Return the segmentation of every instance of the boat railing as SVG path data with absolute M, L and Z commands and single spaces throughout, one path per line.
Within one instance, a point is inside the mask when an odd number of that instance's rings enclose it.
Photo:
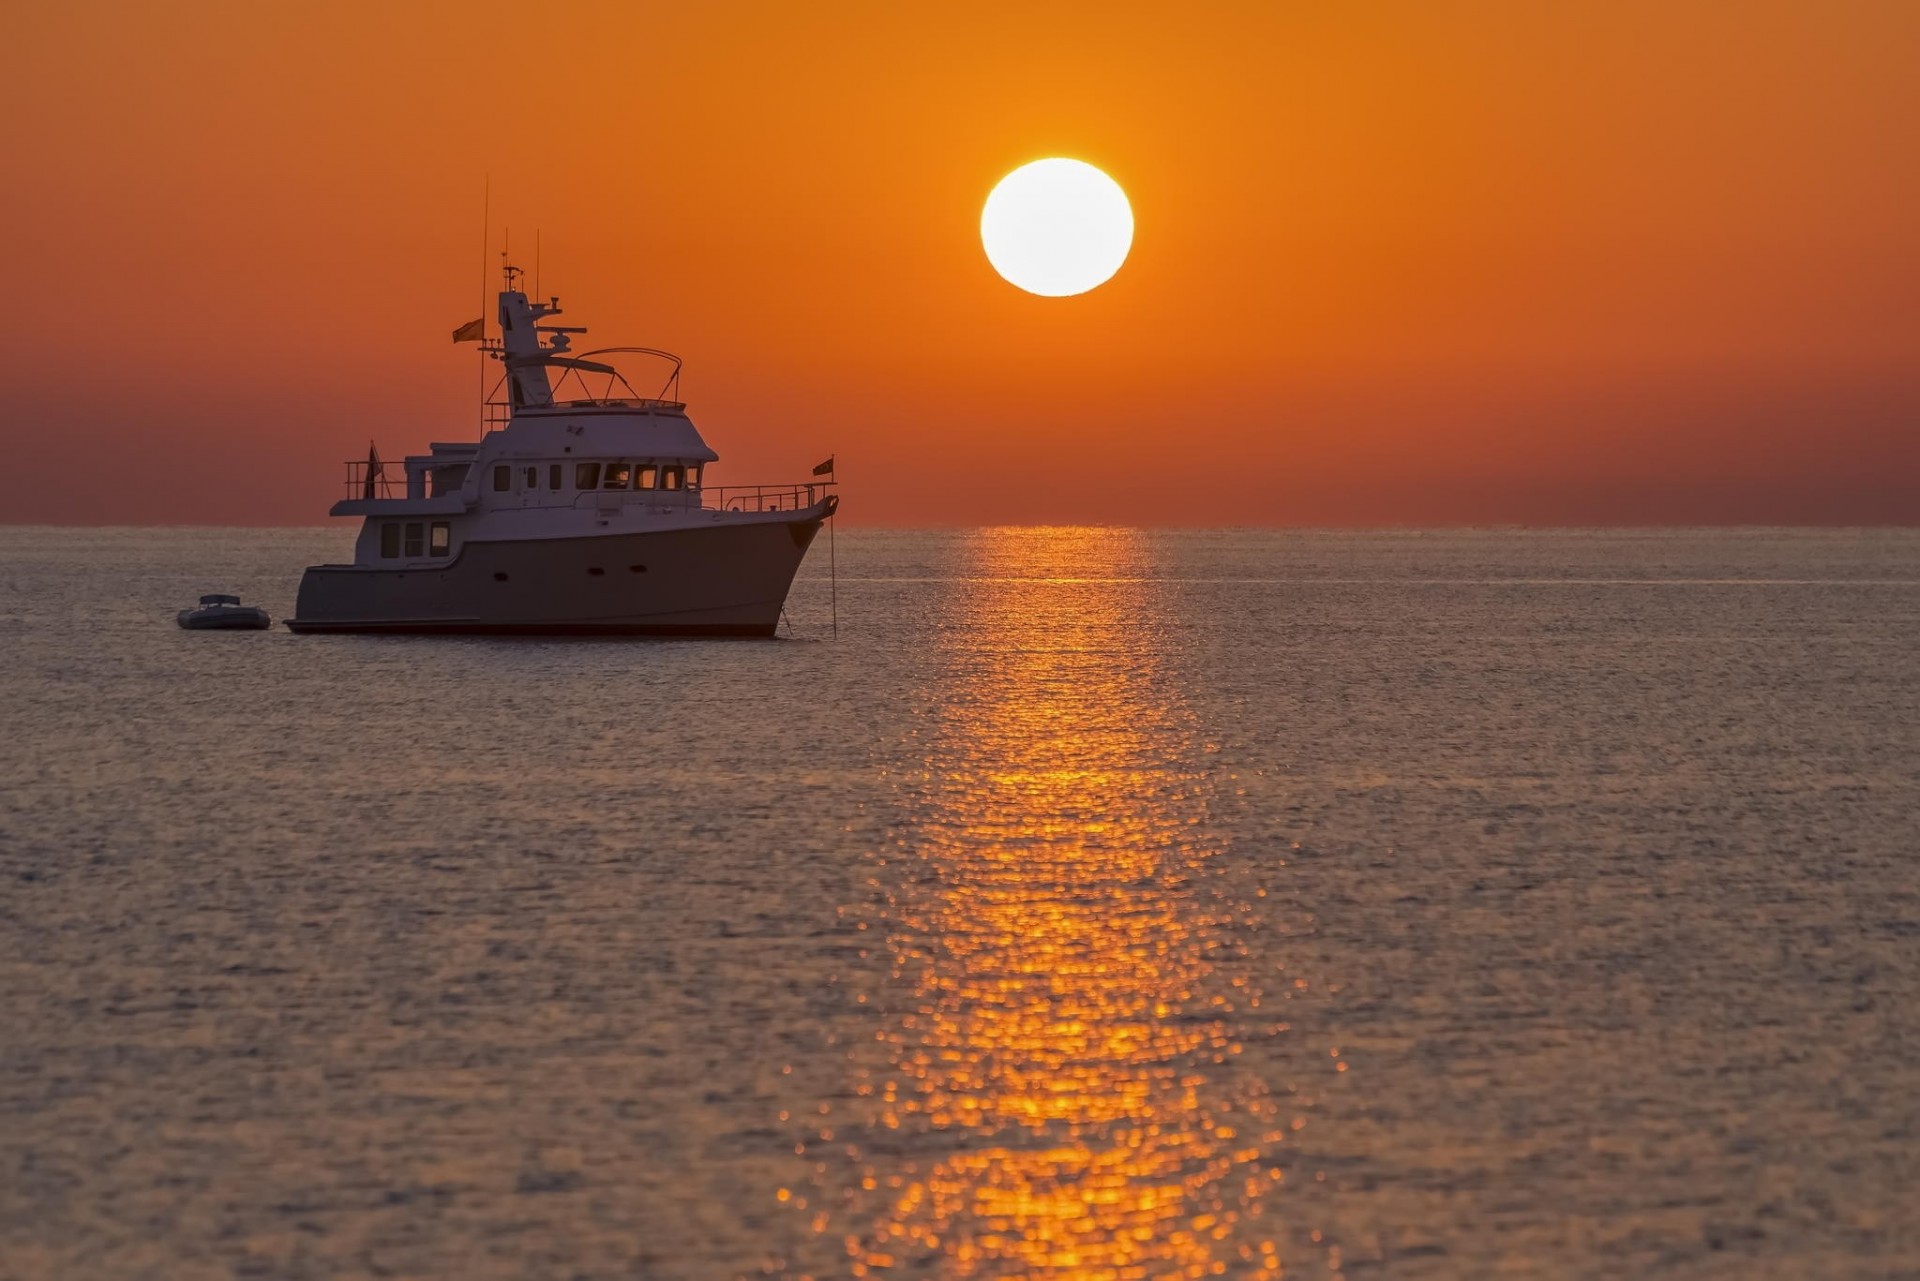
M 403 498 L 407 496 L 407 484 L 404 464 L 362 460 L 348 460 L 345 485 L 347 499 L 378 498 Z
M 813 506 L 833 489 L 833 481 L 800 484 L 708 486 L 691 492 L 698 494 L 701 507 L 736 512 L 759 512 L 794 511 Z
M 557 395 L 546 405 L 537 407 L 536 412 L 547 412 L 553 410 L 629 410 L 644 412 L 663 411 L 674 413 L 685 411 L 685 402 L 665 397 L 648 397 L 632 394 L 620 396 L 597 396 L 589 395 L 569 397 Z M 482 435 L 503 429 L 512 423 L 516 411 L 507 400 L 489 398 L 482 405 Z
M 775 485 L 742 485 L 691 487 L 679 493 L 681 500 L 704 508 L 736 512 L 798 511 L 813 506 L 834 489 L 832 481 Z M 347 499 L 377 498 L 382 499 L 405 498 L 409 495 L 404 464 L 360 460 L 347 460 L 345 486 Z M 675 496 L 671 491 L 656 491 L 662 500 Z M 611 492 L 599 496 L 612 497 Z

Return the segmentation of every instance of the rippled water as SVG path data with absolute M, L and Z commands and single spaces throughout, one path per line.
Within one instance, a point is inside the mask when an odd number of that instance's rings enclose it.
M 0 1277 L 443 1277 L 1920 1276 L 1920 892 L 1920 534 L 1909 532 L 1148 533 L 1099 529 L 840 534 L 837 638 L 818 544 L 782 642 L 614 643 L 184 634 L 170 613 L 204 590 L 237 590 L 284 616 L 301 564 L 342 555 L 344 531 L 0 531 Z

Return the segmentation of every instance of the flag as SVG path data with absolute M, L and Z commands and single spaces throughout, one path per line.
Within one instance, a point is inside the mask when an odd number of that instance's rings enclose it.
M 834 474 L 834 459 L 831 455 L 828 459 L 813 468 L 812 474 L 816 476 L 829 475 Z
M 452 341 L 457 343 L 480 340 L 484 339 L 484 317 L 467 323 L 453 331 Z
M 377 486 L 383 474 L 383 467 L 373 443 L 370 439 L 369 451 L 363 488 L 363 498 L 371 500 L 377 497 Z

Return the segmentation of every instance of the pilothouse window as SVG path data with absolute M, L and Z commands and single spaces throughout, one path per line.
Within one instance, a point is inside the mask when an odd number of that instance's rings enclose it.
M 416 522 L 405 523 L 405 556 L 411 558 L 420 557 L 423 553 L 423 524 Z
M 450 522 L 437 521 L 430 524 L 430 552 L 433 557 L 448 557 L 450 550 Z
M 585 462 L 576 464 L 575 481 L 575 488 L 582 490 L 591 490 L 599 487 L 600 464 Z
M 689 489 L 698 489 L 701 485 L 702 464 L 694 464 L 688 466 L 686 470 L 686 484 Z
M 684 468 L 679 465 L 669 465 L 662 468 L 662 488 L 672 491 L 680 490 L 683 486 L 684 474 Z
M 635 489 L 656 489 L 658 469 L 654 464 L 641 464 L 636 467 L 635 484 Z
M 632 467 L 624 461 L 606 464 L 604 488 L 612 490 L 624 490 L 628 488 Z
M 498 465 L 494 467 L 493 478 L 493 489 L 497 492 L 505 492 L 511 490 L 511 467 L 504 465 Z
M 400 525 L 396 522 L 388 522 L 381 525 L 381 557 L 386 558 L 397 558 L 400 554 Z

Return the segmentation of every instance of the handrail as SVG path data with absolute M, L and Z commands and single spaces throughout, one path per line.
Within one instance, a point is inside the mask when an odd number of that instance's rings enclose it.
M 705 509 L 735 512 L 797 511 L 814 506 L 834 490 L 835 481 L 816 481 L 779 484 L 692 486 L 679 490 L 605 490 L 577 491 L 575 502 L 591 497 L 647 494 L 670 503 L 683 503 Z M 388 499 L 409 497 L 404 463 L 355 459 L 347 461 L 345 486 L 348 499 L 380 498 Z M 369 492 L 367 471 L 374 466 L 378 466 Z M 446 465 L 469 466 L 470 460 L 450 460 Z
M 348 499 L 377 498 L 403 498 L 408 495 L 404 464 L 390 463 L 384 460 L 372 464 L 368 459 L 347 460 L 346 489 Z M 369 493 L 368 474 L 369 468 L 377 468 L 372 479 L 371 493 Z
M 801 510 L 813 506 L 833 490 L 834 481 L 776 485 L 744 485 L 708 486 L 691 492 L 699 495 L 702 507 L 724 511 L 755 512 Z

